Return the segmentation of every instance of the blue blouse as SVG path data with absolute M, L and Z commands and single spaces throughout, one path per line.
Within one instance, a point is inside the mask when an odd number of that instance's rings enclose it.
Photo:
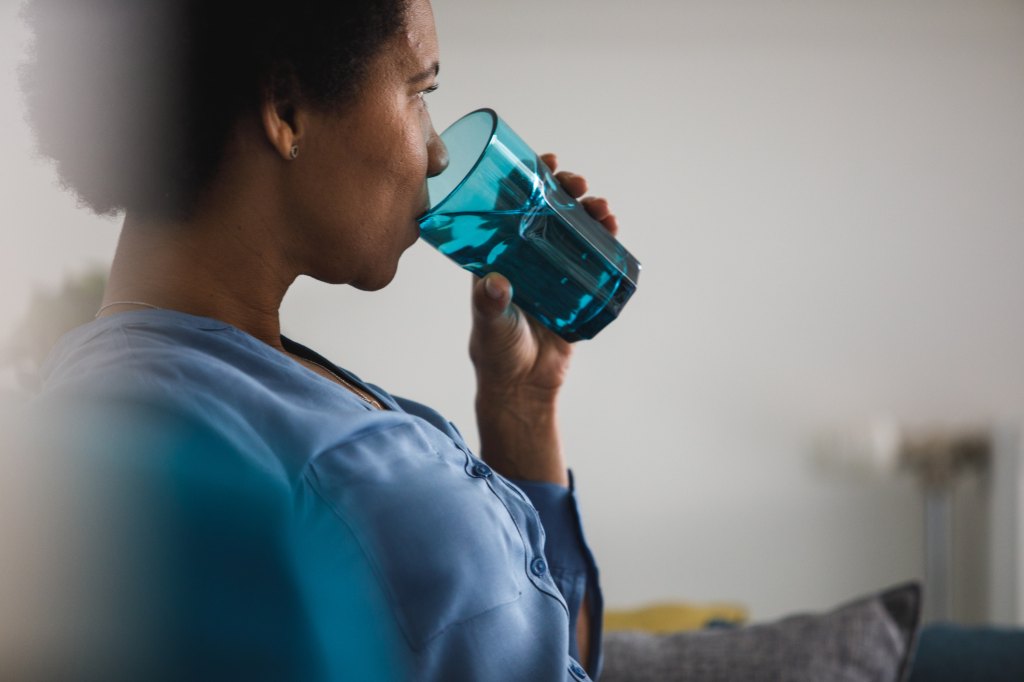
M 204 505 L 192 486 L 209 484 L 209 476 L 175 476 L 173 513 L 184 549 L 174 561 L 189 564 L 187 586 L 175 585 L 174 611 L 188 610 L 195 622 L 178 630 L 199 641 L 224 643 L 240 623 L 250 637 L 240 651 L 287 649 L 303 661 L 304 675 L 336 679 L 510 680 L 586 680 L 575 642 L 576 617 L 584 599 L 588 600 L 591 631 L 589 670 L 599 669 L 602 604 L 595 563 L 584 539 L 573 486 L 506 480 L 473 454 L 453 424 L 431 409 L 367 384 L 299 344 L 283 339 L 288 351 L 313 360 L 372 393 L 388 410 L 375 410 L 358 397 L 229 324 L 168 310 L 147 310 L 110 315 L 75 330 L 63 338 L 47 361 L 40 405 L 67 411 L 62 424 L 75 430 L 76 449 L 123 453 L 135 462 L 152 452 L 174 452 L 192 467 L 230 461 L 239 464 Z M 231 508 L 229 491 L 255 475 L 272 503 L 263 506 L 267 523 L 218 526 L 221 511 Z M 246 554 L 223 547 L 251 536 L 247 528 L 258 525 L 257 533 L 282 526 L 281 542 L 252 541 L 260 570 L 246 563 L 227 572 L 238 577 L 210 586 L 208 576 Z M 292 624 L 287 628 L 255 628 L 260 616 L 229 616 L 232 590 L 239 590 L 237 614 L 248 614 L 245 585 L 267 593 L 266 575 L 275 575 L 274 599 L 269 622 Z M 195 569 L 197 555 L 210 571 Z M 215 627 L 206 617 L 219 608 Z

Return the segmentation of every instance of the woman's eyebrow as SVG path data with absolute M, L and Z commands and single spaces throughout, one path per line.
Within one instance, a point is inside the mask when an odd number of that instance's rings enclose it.
M 439 62 L 435 61 L 430 67 L 416 74 L 409 79 L 409 84 L 414 84 L 418 82 L 426 80 L 430 78 L 435 77 L 439 74 Z

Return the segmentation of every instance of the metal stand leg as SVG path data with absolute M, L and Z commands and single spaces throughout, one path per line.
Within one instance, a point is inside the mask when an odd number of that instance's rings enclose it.
M 925 556 L 924 619 L 929 622 L 946 621 L 952 619 L 953 603 L 953 591 L 952 492 L 950 486 L 929 486 L 925 492 Z

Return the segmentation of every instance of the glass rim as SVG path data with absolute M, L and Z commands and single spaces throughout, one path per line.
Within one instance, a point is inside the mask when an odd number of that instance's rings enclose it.
M 487 114 L 491 120 L 491 130 L 476 159 L 456 185 L 438 202 L 428 207 L 426 211 L 419 217 L 418 222 L 422 222 L 438 212 L 449 199 L 457 193 L 479 166 L 485 155 L 486 151 L 494 139 L 498 126 L 499 118 L 496 112 L 488 107 L 482 107 L 460 117 L 446 128 L 440 135 L 442 139 L 446 133 L 467 119 L 480 114 Z

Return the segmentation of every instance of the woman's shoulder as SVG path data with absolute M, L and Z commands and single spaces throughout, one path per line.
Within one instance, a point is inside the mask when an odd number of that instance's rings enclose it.
M 367 408 L 359 398 L 240 330 L 216 320 L 166 311 L 124 312 L 86 325 L 61 338 L 44 367 L 42 393 L 36 403 L 43 412 L 63 411 L 96 413 L 100 409 L 107 420 L 133 419 L 141 407 L 149 414 L 168 415 L 172 422 L 195 424 L 252 457 L 283 466 L 289 479 L 296 480 L 311 457 L 370 432 L 389 429 L 394 423 L 415 419 L 402 409 L 382 413 Z
M 41 389 L 32 406 L 31 414 L 60 424 L 77 425 L 73 430 L 98 435 L 105 431 L 124 441 L 148 444 L 184 434 L 204 433 L 209 441 L 222 444 L 217 447 L 255 454 L 266 449 L 263 437 L 242 418 L 237 399 L 231 396 L 243 396 L 249 401 L 261 399 L 247 370 L 254 360 L 244 358 L 244 348 L 230 332 L 230 327 L 199 318 L 190 321 L 179 315 L 158 314 L 166 311 L 147 311 L 138 313 L 124 313 L 97 320 L 69 332 L 55 346 L 41 369 Z
M 73 330 L 59 340 L 42 368 L 43 393 L 78 393 L 97 396 L 104 394 L 141 397 L 164 393 L 169 398 L 192 401 L 197 393 L 207 395 L 230 394 L 239 382 L 251 384 L 254 371 L 261 365 L 273 364 L 272 353 L 259 353 L 254 341 L 229 325 L 215 320 L 162 310 L 148 310 L 123 313 L 100 319 Z

